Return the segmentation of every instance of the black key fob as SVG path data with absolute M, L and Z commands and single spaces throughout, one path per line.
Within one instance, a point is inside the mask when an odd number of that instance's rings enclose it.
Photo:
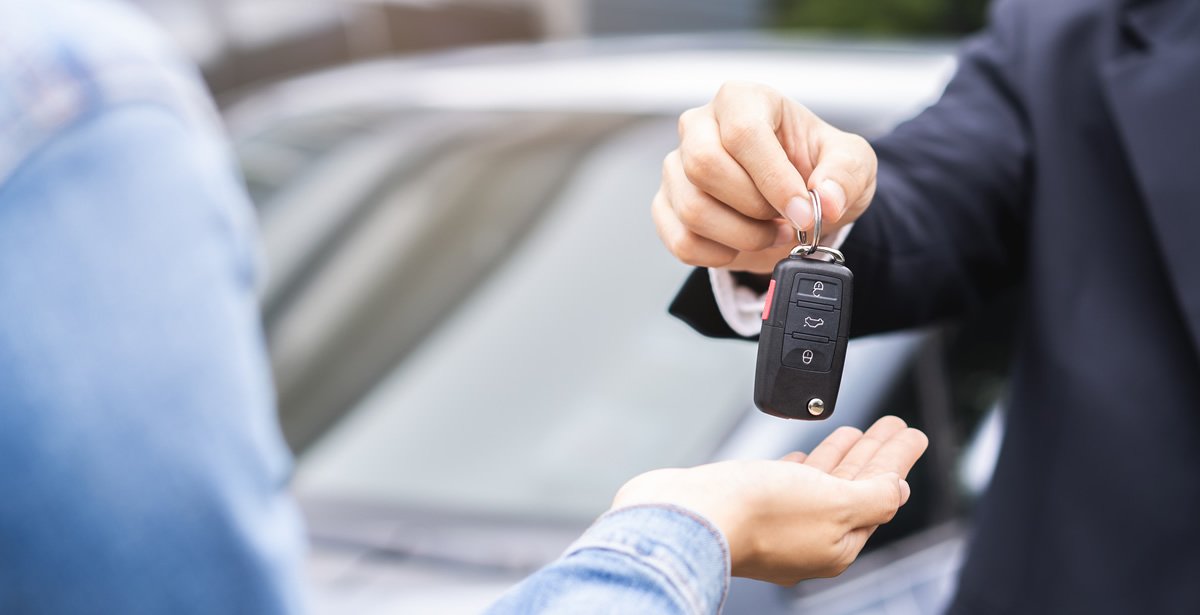
M 784 418 L 811 420 L 827 419 L 834 412 L 842 376 L 850 324 L 853 275 L 841 262 L 827 262 L 795 253 L 775 266 L 765 302 L 758 351 L 754 396 L 755 405 L 765 413 Z

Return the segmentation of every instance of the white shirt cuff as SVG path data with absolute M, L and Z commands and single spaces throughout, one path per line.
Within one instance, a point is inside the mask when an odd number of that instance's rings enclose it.
M 759 335 L 761 329 L 762 315 L 765 299 L 765 293 L 758 293 L 747 287 L 738 284 L 730 270 L 710 268 L 709 274 L 716 304 L 721 315 L 732 330 L 738 335 L 745 337 L 751 337 Z M 823 239 L 820 243 L 826 247 L 839 248 L 843 245 L 853 225 L 853 222 L 843 227 L 834 235 Z

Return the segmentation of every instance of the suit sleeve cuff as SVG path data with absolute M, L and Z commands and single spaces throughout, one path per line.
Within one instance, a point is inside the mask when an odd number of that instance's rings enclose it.
M 739 283 L 730 270 L 710 268 L 708 273 L 716 305 L 721 316 L 733 332 L 742 337 L 753 337 L 759 335 L 762 323 L 761 316 L 765 301 L 765 295 Z

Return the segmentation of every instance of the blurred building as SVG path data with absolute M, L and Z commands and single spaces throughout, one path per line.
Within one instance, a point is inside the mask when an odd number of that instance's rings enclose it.
M 316 69 L 385 54 L 415 52 L 472 45 L 638 33 L 749 29 L 765 26 L 769 10 L 769 0 L 482 0 L 131 0 L 164 25 L 181 47 L 201 66 L 212 90 L 220 96 L 247 86 Z
M 761 28 L 767 24 L 770 6 L 767 0 L 581 0 L 587 6 L 582 10 L 586 16 L 585 28 L 589 34 L 602 34 L 696 31 Z

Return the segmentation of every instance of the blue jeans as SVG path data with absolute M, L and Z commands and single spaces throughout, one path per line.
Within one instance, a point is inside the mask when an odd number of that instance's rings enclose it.
M 228 154 L 210 104 L 194 72 L 148 25 L 123 5 L 97 0 L 12 0 L 0 4 L 0 613 L 172 613 L 301 613 L 304 609 L 301 568 L 305 546 L 299 515 L 287 491 L 290 458 L 279 432 L 256 302 L 255 236 L 252 211 Z M 561 559 L 514 589 L 492 608 L 494 613 L 712 613 L 719 609 L 728 581 L 729 554 L 722 534 L 692 512 L 649 506 L 607 514 Z
M 291 460 L 279 432 L 256 306 L 255 242 L 252 211 L 220 137 L 210 104 L 192 69 L 129 9 L 103 2 L 14 2 L 0 8 L 0 613 L 280 613 L 301 611 L 303 539 L 299 516 L 286 490 Z

